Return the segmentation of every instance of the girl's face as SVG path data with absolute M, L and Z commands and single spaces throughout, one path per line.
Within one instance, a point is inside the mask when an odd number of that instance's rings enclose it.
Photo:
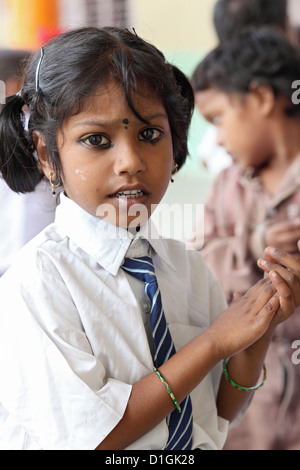
M 268 119 L 266 115 L 266 107 L 263 102 L 253 93 L 249 93 L 243 97 L 236 93 L 228 94 L 217 89 L 213 88 L 204 91 L 196 92 L 195 97 L 196 106 L 205 119 L 214 124 L 217 130 L 217 144 L 223 146 L 232 159 L 243 167 L 258 167 L 265 163 L 269 158 L 272 152 L 272 146 L 270 129 L 268 125 Z
M 125 98 L 123 89 L 114 82 L 110 82 L 105 86 L 101 86 L 80 113 L 67 118 L 63 126 L 63 132 L 58 134 L 58 145 L 62 169 L 62 179 L 66 194 L 89 213 L 103 218 L 113 224 L 124 227 L 133 227 L 145 222 L 164 195 L 170 180 L 173 162 L 172 136 L 167 115 L 163 105 L 153 92 L 146 88 L 143 96 L 135 96 L 134 101 L 135 108 L 149 124 L 142 123 L 130 109 Z M 52 169 L 44 169 L 47 176 Z

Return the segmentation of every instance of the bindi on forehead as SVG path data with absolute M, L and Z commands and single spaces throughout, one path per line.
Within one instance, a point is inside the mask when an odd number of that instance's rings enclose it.
M 125 129 L 128 129 L 129 121 L 126 117 L 124 120 L 123 118 L 123 124 L 125 125 Z

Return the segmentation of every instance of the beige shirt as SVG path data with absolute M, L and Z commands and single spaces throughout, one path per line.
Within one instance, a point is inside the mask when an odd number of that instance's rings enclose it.
M 204 227 L 198 227 L 197 231 L 204 231 L 204 245 L 201 251 L 202 255 L 224 289 L 227 299 L 230 300 L 234 292 L 246 290 L 263 276 L 256 264 L 257 259 L 262 256 L 265 247 L 264 238 L 265 229 L 270 224 L 294 218 L 300 215 L 300 155 L 290 167 L 284 177 L 276 195 L 270 195 L 261 185 L 259 177 L 255 177 L 252 169 L 242 170 L 236 165 L 232 165 L 221 172 L 213 184 L 205 205 Z

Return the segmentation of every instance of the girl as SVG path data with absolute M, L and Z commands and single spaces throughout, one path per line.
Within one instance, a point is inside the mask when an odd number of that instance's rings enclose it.
M 1 449 L 221 449 L 226 437 L 227 425 L 247 403 L 261 373 L 265 353 L 276 325 L 290 315 L 299 299 L 299 279 L 277 265 L 271 271 L 275 276 L 273 284 L 265 278 L 227 310 L 221 291 L 197 252 L 187 250 L 179 242 L 160 239 L 148 218 L 163 196 L 173 173 L 183 165 L 187 152 L 187 133 L 193 106 L 193 94 L 189 83 L 180 71 L 165 62 L 163 55 L 154 47 L 126 30 L 89 28 L 69 32 L 58 37 L 44 47 L 29 64 L 21 92 L 9 100 L 1 115 L 1 169 L 3 176 L 12 189 L 23 192 L 32 191 L 45 173 L 53 187 L 63 185 L 55 222 L 25 247 L 15 264 L 0 280 L 0 369 L 1 373 L 0 408 Z M 22 125 L 22 108 L 25 103 L 30 109 L 29 132 L 25 132 Z M 222 375 L 219 361 L 233 355 L 224 371 L 235 388 Z M 146 284 L 132 273 L 153 276 Z M 292 259 L 287 259 L 286 265 L 292 270 Z M 157 288 L 152 261 L 161 293 Z M 152 300 L 152 285 L 157 296 Z
M 196 69 L 192 79 L 197 107 L 204 117 L 217 128 L 218 141 L 233 158 L 235 163 L 221 173 L 213 184 L 205 205 L 205 227 L 204 246 L 200 252 L 219 281 L 229 301 L 237 289 L 244 292 L 262 276 L 255 261 L 263 255 L 265 247 L 270 245 L 290 253 L 297 253 L 297 242 L 300 237 L 300 137 L 299 131 L 300 117 L 300 107 L 293 102 L 294 82 L 300 77 L 300 65 L 299 54 L 282 35 L 270 29 L 264 28 L 244 32 L 221 44 L 204 59 Z M 290 359 L 291 344 L 300 337 L 300 315 L 295 315 L 281 330 L 270 348 L 267 360 L 270 371 L 268 383 L 261 394 L 257 394 L 244 422 L 249 426 L 235 428 L 236 439 L 232 443 L 232 448 L 263 449 L 279 449 L 299 448 L 299 393 L 300 381 L 299 368 L 293 366 Z M 259 268 L 264 269 L 264 265 L 260 263 Z

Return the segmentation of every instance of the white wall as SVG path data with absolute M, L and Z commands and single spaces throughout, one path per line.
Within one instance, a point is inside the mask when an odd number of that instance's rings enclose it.
M 131 0 L 134 25 L 138 30 L 140 35 L 153 42 L 160 48 L 166 50 L 187 50 L 192 51 L 203 50 L 207 50 L 214 46 L 216 39 L 212 23 L 212 11 L 216 0 Z

